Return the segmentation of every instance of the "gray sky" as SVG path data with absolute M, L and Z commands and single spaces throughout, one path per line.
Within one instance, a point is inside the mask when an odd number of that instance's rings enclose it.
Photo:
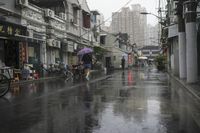
M 117 11 L 123 7 L 129 0 L 87 0 L 87 2 L 89 6 L 90 10 L 92 10 L 97 9 L 99 12 L 103 13 L 105 20 L 111 17 L 112 13 L 113 12 Z M 133 0 L 129 3 L 128 7 L 129 6 L 133 4 L 141 4 L 141 6 L 145 7 L 147 11 L 157 15 L 158 14 L 157 12 L 158 4 L 158 0 Z M 151 15 L 147 15 L 147 23 L 154 25 L 158 22 L 157 18 L 156 17 Z M 164 6 L 163 0 L 161 0 L 161 4 L 163 3 Z M 108 20 L 111 21 L 111 20 L 112 19 Z

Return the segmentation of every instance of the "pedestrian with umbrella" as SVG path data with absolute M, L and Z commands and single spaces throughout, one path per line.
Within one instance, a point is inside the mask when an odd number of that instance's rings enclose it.
M 82 55 L 82 57 L 81 61 L 83 64 L 85 72 L 86 78 L 88 80 L 89 80 L 90 72 L 92 65 L 92 54 L 93 50 L 90 48 L 84 48 L 80 50 L 77 55 L 79 56 Z

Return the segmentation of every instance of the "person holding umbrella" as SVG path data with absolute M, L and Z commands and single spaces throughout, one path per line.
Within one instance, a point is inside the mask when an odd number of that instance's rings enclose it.
M 85 71 L 86 79 L 89 80 L 90 72 L 92 65 L 92 54 L 93 50 L 89 48 L 84 48 L 78 52 L 78 55 L 82 55 L 81 63 L 82 61 L 84 68 Z
M 83 62 L 85 73 L 86 75 L 86 79 L 89 80 L 90 72 L 92 65 L 92 54 L 90 53 L 86 53 L 88 54 L 84 54 L 81 61 Z

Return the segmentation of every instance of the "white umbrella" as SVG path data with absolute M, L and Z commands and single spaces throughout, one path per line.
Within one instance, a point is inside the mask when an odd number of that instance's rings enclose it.
M 149 58 L 142 56 L 137 59 L 143 59 L 144 60 Z

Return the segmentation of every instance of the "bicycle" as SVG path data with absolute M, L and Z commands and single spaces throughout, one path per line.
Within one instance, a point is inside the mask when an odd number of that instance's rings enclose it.
M 63 69 L 63 71 L 65 78 L 66 81 L 70 80 L 73 81 L 74 79 L 74 75 L 72 71 L 73 70 L 69 68 L 69 67 L 68 65 L 66 69 Z
M 10 89 L 11 80 L 11 76 L 9 70 L 8 69 L 10 68 L 1 68 L 1 70 L 5 70 L 7 73 L 7 77 L 6 75 L 1 73 L 0 76 L 0 97 L 3 97 Z
M 73 74 L 74 80 L 79 80 L 83 78 L 84 74 L 84 69 L 82 64 L 78 64 L 76 65 L 72 65 L 72 69 L 71 70 Z

